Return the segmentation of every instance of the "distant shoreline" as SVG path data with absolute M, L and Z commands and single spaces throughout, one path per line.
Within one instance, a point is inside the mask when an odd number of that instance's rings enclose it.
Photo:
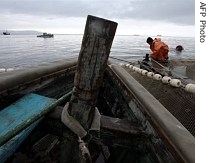
M 9 31 L 11 35 L 40 35 L 44 33 L 39 31 L 33 30 L 20 30 L 22 31 L 14 30 L 7 30 L 8 31 Z M 148 37 L 148 36 L 156 38 L 154 37 L 178 37 L 191 38 L 195 38 L 195 35 L 194 37 L 192 36 L 166 36 L 160 35 L 162 36 L 158 35 L 148 35 L 132 34 L 116 34 L 116 36 L 127 36 L 142 37 Z M 57 35 L 83 35 L 83 33 L 79 34 L 78 33 L 74 34 L 73 33 L 71 34 L 66 34 L 60 33 L 62 34 L 56 33 L 58 34 L 54 33 L 51 32 L 52 34 Z M 0 35 L 3 35 L 3 33 L 5 30 L 1 29 L 0 30 Z

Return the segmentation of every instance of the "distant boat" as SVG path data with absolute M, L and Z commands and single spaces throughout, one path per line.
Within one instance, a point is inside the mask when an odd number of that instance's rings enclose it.
M 9 35 L 11 34 L 7 31 L 3 32 L 3 35 Z
M 47 32 L 43 33 L 42 35 L 38 35 L 37 37 L 49 38 L 54 37 L 54 35 L 49 33 L 45 33 Z

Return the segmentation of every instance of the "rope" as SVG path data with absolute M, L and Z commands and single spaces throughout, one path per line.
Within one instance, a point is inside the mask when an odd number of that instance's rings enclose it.
M 91 163 L 92 163 L 92 161 L 90 153 L 88 148 L 87 147 L 86 143 L 79 137 L 78 141 L 79 145 L 79 147 L 81 158 L 81 163 L 88 163 L 86 162 Z
M 86 143 L 81 139 L 85 137 L 89 134 L 88 133 L 78 121 L 68 113 L 69 102 L 67 102 L 63 109 L 61 117 L 61 120 L 64 124 L 66 126 L 74 133 L 78 136 L 79 147 L 80 151 L 81 159 L 81 163 L 85 163 L 87 162 L 91 163 L 92 162 L 90 153 Z M 100 131 L 100 119 L 101 117 L 100 113 L 96 107 L 95 108 L 94 115 L 91 126 L 89 130 L 90 131 L 94 130 L 95 131 Z
M 152 67 L 148 65 L 144 64 L 144 68 L 145 67 L 148 69 L 152 69 L 150 68 L 154 69 L 152 71 L 154 70 L 158 72 L 164 72 L 162 73 L 161 74 L 162 76 L 165 71 L 166 72 L 171 75 L 171 71 L 169 70 L 158 68 Z M 138 62 L 141 64 L 143 62 Z
M 126 62 L 131 64 L 135 64 L 137 62 L 138 64 L 138 61 L 133 62 L 127 61 L 122 59 L 109 56 L 109 58 L 115 59 L 121 61 Z
M 160 67 L 165 68 L 167 68 L 155 60 L 151 58 L 151 62 L 152 61 L 159 65 Z
M 61 121 L 73 132 L 79 137 L 82 138 L 86 136 L 87 134 L 87 132 L 85 130 L 78 121 L 71 116 L 69 115 L 68 110 L 67 110 L 69 106 L 69 102 L 67 102 L 63 109 L 61 117 Z
M 167 69 L 166 67 L 156 61 L 152 59 L 150 60 L 154 62 L 163 68 L 165 70 L 169 72 L 167 73 L 169 73 L 169 75 L 174 77 L 175 78 L 181 79 L 185 84 L 186 85 L 187 85 L 184 78 L 178 74 L 174 72 L 171 70 L 170 69 L 170 65 L 168 69 L 168 70 Z
M 82 138 L 84 138 L 88 133 L 76 119 L 70 115 L 69 116 L 68 110 L 67 110 L 69 106 L 69 102 L 67 102 L 63 109 L 61 117 L 61 121 L 73 132 L 79 137 Z M 96 107 L 95 108 L 94 115 L 91 126 L 89 130 L 101 131 L 100 130 L 100 120 L 101 116 L 100 113 Z

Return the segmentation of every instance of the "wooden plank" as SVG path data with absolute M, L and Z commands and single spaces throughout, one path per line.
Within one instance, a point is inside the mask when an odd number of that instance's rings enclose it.
M 33 130 L 39 123 L 42 119 L 41 117 L 40 119 L 35 122 L 28 127 L 20 133 L 13 138 L 11 139 L 6 143 L 0 147 L 0 162 L 5 162 L 18 148 L 21 144 Z
M 68 112 L 77 120 L 78 120 L 85 130 L 89 130 L 94 114 L 94 110 L 99 89 L 102 83 L 105 70 L 110 52 L 111 47 L 115 34 L 117 26 L 117 23 L 112 21 L 88 15 L 87 19 L 81 48 L 78 60 L 77 70 L 76 71 L 74 81 L 74 87 L 70 101 L 70 106 L 69 104 Z
M 102 128 L 115 132 L 127 134 L 132 135 L 141 136 L 139 135 L 143 136 L 147 136 L 147 135 L 140 126 L 139 124 L 130 122 L 128 120 L 116 118 L 111 117 L 102 115 L 101 118 L 101 128 Z
M 77 69 L 75 74 L 74 83 L 75 88 L 73 92 L 72 100 L 75 98 L 80 99 L 83 101 L 89 101 L 90 105 L 94 105 L 97 97 L 98 90 L 101 85 L 103 79 L 104 71 L 105 71 L 110 51 L 117 27 L 117 23 L 112 21 L 92 16 L 88 15 L 84 34 L 80 53 L 78 59 L 78 64 Z
M 77 68 L 75 75 L 74 82 L 74 86 L 68 109 L 68 113 L 77 120 L 86 131 L 88 131 L 91 125 L 94 116 L 94 112 L 99 89 L 102 83 L 104 74 L 106 67 L 110 51 L 117 27 L 117 23 L 112 21 L 88 15 L 87 19 L 80 52 L 78 59 L 78 63 Z M 77 139 L 76 137 L 75 140 L 71 140 L 69 144 L 65 142 L 66 148 L 65 146 L 63 150 L 71 146 L 69 153 L 66 153 L 64 160 L 67 162 L 81 162 L 81 159 L 79 155 L 78 147 Z M 73 132 L 69 132 L 69 134 L 73 134 Z M 66 138 L 66 142 L 69 140 Z
M 138 136 L 147 136 L 147 135 L 140 126 L 140 124 L 128 121 L 129 120 L 124 119 L 116 118 L 103 115 L 101 115 L 100 123 L 102 129 L 103 128 L 105 130 L 109 130 L 113 132 L 116 132 L 122 134 L 122 133 L 127 134 Z M 50 112 L 47 116 L 51 118 L 53 118 L 59 120 L 61 119 L 61 115 L 63 110 L 63 107 L 62 106 L 58 106 Z
M 36 116 L 43 112 L 43 110 L 47 108 L 51 103 L 55 102 L 55 99 L 50 98 L 31 93 L 25 96 L 16 102 L 4 109 L 0 112 L 0 145 L 2 145 L 5 140 L 6 138 L 7 140 L 8 135 L 12 135 L 15 136 L 14 134 L 18 128 L 26 123 L 30 123 L 30 121 L 32 121 L 34 116 Z

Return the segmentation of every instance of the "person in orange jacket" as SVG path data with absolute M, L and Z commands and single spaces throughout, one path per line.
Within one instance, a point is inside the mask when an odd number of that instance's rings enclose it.
M 151 48 L 152 53 L 148 55 L 149 54 L 145 55 L 157 61 L 166 61 L 168 60 L 168 56 L 169 48 L 167 44 L 166 45 L 163 41 L 162 42 L 160 38 L 155 38 L 154 40 L 150 37 L 148 37 L 146 42 L 150 45 L 150 50 Z

